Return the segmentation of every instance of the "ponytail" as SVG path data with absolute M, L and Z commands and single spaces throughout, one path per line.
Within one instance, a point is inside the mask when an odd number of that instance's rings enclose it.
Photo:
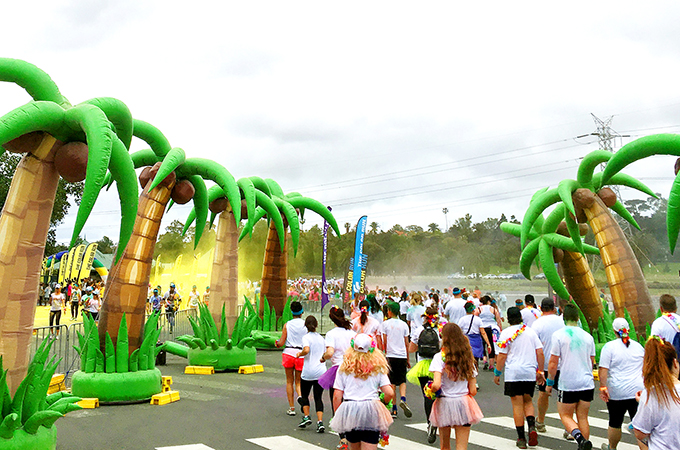
M 366 300 L 362 300 L 359 304 L 360 312 L 361 310 L 360 322 L 363 327 L 366 323 L 368 319 L 369 302 Z
M 332 306 L 329 312 L 329 317 L 336 326 L 342 328 L 349 330 L 351 329 L 351 323 L 345 316 L 344 311 L 336 306 Z
M 665 406 L 669 404 L 670 400 L 676 403 L 680 403 L 680 397 L 675 388 L 675 377 L 672 372 L 674 360 L 676 362 L 677 355 L 674 346 L 658 336 L 652 336 L 647 342 L 645 349 L 645 354 L 643 368 L 643 374 L 644 386 L 648 393 L 647 402 L 653 393 L 656 395 L 660 405 Z

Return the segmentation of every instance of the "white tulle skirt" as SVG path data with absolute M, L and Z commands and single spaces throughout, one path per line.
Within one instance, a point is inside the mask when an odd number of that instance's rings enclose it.
M 334 416 L 330 423 L 331 428 L 336 432 L 341 433 L 353 430 L 379 431 L 386 432 L 393 421 L 390 413 L 383 403 L 377 400 L 357 401 L 343 401 Z
M 478 424 L 484 416 L 473 396 L 468 395 L 457 397 L 440 397 L 435 400 L 430 417 L 430 422 L 433 426 L 440 427 L 447 427 Z

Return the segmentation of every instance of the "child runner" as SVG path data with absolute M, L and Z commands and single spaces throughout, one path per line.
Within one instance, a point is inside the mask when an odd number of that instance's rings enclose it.
M 396 392 L 397 386 L 399 387 L 400 399 L 399 405 L 407 418 L 412 417 L 412 412 L 406 402 L 406 376 L 407 368 L 410 367 L 409 359 L 409 355 L 407 351 L 408 346 L 409 330 L 408 325 L 403 321 L 399 319 L 400 307 L 398 303 L 391 301 L 387 305 L 388 320 L 384 321 L 381 325 L 380 333 L 378 338 L 380 347 L 385 352 L 389 365 L 389 377 Z M 392 417 L 397 417 L 397 405 L 393 403 Z
M 559 364 L 561 371 L 557 386 L 558 392 L 558 403 L 557 407 L 560 418 L 565 428 L 577 441 L 579 450 L 592 450 L 592 444 L 588 439 L 590 435 L 588 419 L 589 409 L 594 396 L 594 382 L 592 370 L 595 363 L 595 345 L 592 336 L 578 326 L 579 315 L 577 307 L 573 304 L 567 304 L 564 308 L 563 317 L 566 326 L 552 334 L 551 353 L 548 367 L 549 377 L 546 382 L 546 393 L 550 396 Z M 576 421 L 572 418 L 576 413 Z
M 680 369 L 675 349 L 673 345 L 664 340 L 654 336 L 646 343 L 643 369 L 644 389 L 640 396 L 638 410 L 632 423 L 636 437 L 651 450 L 680 449 L 680 384 L 678 380 Z
M 376 449 L 381 434 L 386 432 L 393 421 L 388 410 L 379 399 L 379 390 L 384 393 L 384 402 L 389 403 L 394 397 L 394 391 L 387 376 L 388 364 L 382 352 L 376 348 L 376 341 L 366 334 L 359 334 L 352 339 L 351 348 L 347 349 L 334 384 L 333 406 L 335 414 L 330 423 L 332 429 L 340 433 L 344 433 L 353 450 L 363 450 Z
M 375 339 L 380 329 L 380 322 L 369 316 L 370 303 L 366 300 L 362 300 L 359 304 L 360 316 L 352 320 L 352 329 L 357 333 L 368 334 Z
M 326 351 L 321 358 L 321 362 L 331 359 L 331 368 L 324 373 L 318 381 L 320 386 L 329 391 L 332 406 L 334 390 L 333 387 L 338 369 L 343 360 L 343 356 L 350 346 L 351 339 L 357 334 L 351 328 L 351 324 L 345 316 L 344 311 L 336 306 L 332 306 L 329 312 L 329 317 L 336 327 L 327 332 L 325 338 Z M 347 450 L 349 443 L 341 432 L 340 437 L 340 442 L 337 447 L 338 450 Z
M 644 348 L 637 342 L 630 339 L 628 334 L 629 324 L 625 318 L 616 318 L 613 322 L 613 327 L 618 338 L 605 344 L 601 351 L 599 365 L 600 397 L 606 403 L 609 414 L 608 444 L 603 444 L 602 450 L 616 450 L 622 435 L 621 428 L 627 410 L 632 420 L 638 410 L 638 403 L 635 397 L 644 387 L 641 377 L 644 359 Z
M 434 376 L 430 369 L 430 365 L 435 354 L 439 353 L 440 349 L 440 338 L 438 324 L 438 310 L 435 304 L 427 308 L 423 317 L 423 326 L 413 328 L 411 332 L 411 341 L 409 345 L 409 352 L 416 352 L 417 363 L 407 374 L 407 380 L 415 385 L 419 385 L 422 391 L 428 382 L 432 380 Z M 423 392 L 424 408 L 428 424 L 427 437 L 428 443 L 434 443 L 436 439 L 437 428 L 430 424 L 430 415 L 434 400 Z
M 326 367 L 321 358 L 325 351 L 325 347 L 324 338 L 316 331 L 318 324 L 315 316 L 308 316 L 305 320 L 305 326 L 308 331 L 302 338 L 302 342 L 303 350 L 296 355 L 297 358 L 304 357 L 304 363 L 301 375 L 301 395 L 298 399 L 299 404 L 301 405 L 304 416 L 299 425 L 300 428 L 304 428 L 312 423 L 310 416 L 310 410 L 309 393 L 313 389 L 317 419 L 317 432 L 322 434 L 325 430 L 323 423 L 323 412 L 324 408 L 322 396 L 323 392 L 323 388 L 319 385 L 318 380 L 326 371 Z
M 304 359 L 296 356 L 302 349 L 302 337 L 308 332 L 304 322 L 301 318 L 303 311 L 301 303 L 297 301 L 292 301 L 290 307 L 293 318 L 283 326 L 281 338 L 274 343 L 277 348 L 285 345 L 282 356 L 282 366 L 284 367 L 286 375 L 286 389 L 289 407 L 286 413 L 290 416 L 296 416 L 294 404 L 295 394 L 299 397 L 301 396 L 300 387 L 300 378 L 303 367 Z
M 494 383 L 500 386 L 500 377 L 505 369 L 504 395 L 510 396 L 513 410 L 513 416 L 518 436 L 517 447 L 524 449 L 529 445 L 534 446 L 538 445 L 538 437 L 535 427 L 535 421 L 533 399 L 536 383 L 540 384 L 544 382 L 543 370 L 544 360 L 542 345 L 537 335 L 533 330 L 522 323 L 522 316 L 518 307 L 510 307 L 507 312 L 507 316 L 510 326 L 501 332 L 497 343 L 498 353 L 494 375 Z M 528 426 L 529 438 L 527 443 L 524 425 L 525 417 Z
M 558 330 L 564 328 L 564 322 L 561 316 L 556 315 L 555 305 L 554 301 L 550 298 L 545 297 L 541 303 L 542 316 L 533 323 L 531 327 L 537 334 L 546 352 L 550 352 L 552 335 Z M 544 383 L 538 386 L 539 391 L 537 404 L 538 408 L 538 414 L 536 422 L 536 430 L 541 433 L 546 433 L 545 418 L 549 405 L 550 396 L 546 392 L 546 387 Z M 559 365 L 553 381 L 558 382 L 560 373 Z M 548 379 L 548 371 L 544 369 L 544 376 Z M 567 433 L 566 438 L 573 437 Z
M 441 395 L 435 400 L 430 417 L 430 421 L 434 427 L 438 427 L 440 434 L 440 449 L 445 450 L 450 450 L 451 427 L 455 429 L 456 450 L 462 450 L 467 449 L 471 425 L 479 423 L 483 417 L 482 413 L 477 403 L 473 398 L 477 393 L 476 384 L 477 371 L 469 342 L 458 325 L 450 323 L 442 327 L 442 351 L 434 355 L 430 368 L 434 375 L 434 380 L 431 386 L 432 392 L 437 392 L 441 387 Z

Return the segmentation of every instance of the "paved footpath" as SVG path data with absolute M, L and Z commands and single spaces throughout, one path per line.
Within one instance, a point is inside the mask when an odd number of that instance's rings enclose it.
M 264 373 L 245 375 L 233 373 L 220 373 L 213 375 L 185 375 L 183 371 L 186 364 L 186 359 L 168 355 L 168 365 L 159 367 L 163 374 L 173 376 L 173 389 L 180 391 L 181 401 L 162 406 L 153 406 L 147 403 L 121 406 L 108 406 L 71 413 L 57 422 L 58 434 L 58 449 L 165 450 L 311 450 L 334 449 L 339 439 L 328 429 L 331 407 L 327 401 L 325 422 L 327 429 L 326 434 L 317 434 L 314 426 L 303 429 L 296 428 L 301 416 L 290 417 L 286 415 L 285 376 L 280 364 L 281 352 L 258 352 L 258 363 L 265 365 Z M 485 416 L 483 423 L 472 427 L 469 449 L 473 450 L 488 449 L 515 449 L 516 437 L 509 400 L 502 396 L 502 388 L 494 385 L 491 372 L 482 372 L 479 379 L 481 390 L 476 398 Z M 426 444 L 426 424 L 419 388 L 408 384 L 408 401 L 415 415 L 408 420 L 401 413 L 390 430 L 390 443 L 386 450 L 420 450 L 438 448 L 440 443 Z M 555 405 L 551 403 L 547 433 L 539 435 L 539 449 L 575 450 L 576 445 L 563 439 L 561 425 L 556 413 Z M 596 398 L 591 407 L 591 439 L 596 449 L 606 442 L 607 416 L 604 403 Z M 619 450 L 633 450 L 637 448 L 630 433 L 624 432 L 623 442 L 619 446 Z

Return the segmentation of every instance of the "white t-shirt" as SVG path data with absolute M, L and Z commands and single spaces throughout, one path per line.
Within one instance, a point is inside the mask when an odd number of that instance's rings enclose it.
M 484 328 L 482 320 L 478 316 L 471 314 L 472 315 L 467 315 L 458 320 L 457 324 L 466 335 L 476 335 L 480 334 L 480 328 Z
M 535 381 L 538 367 L 538 363 L 536 355 L 536 350 L 542 348 L 542 344 L 536 333 L 531 328 L 526 327 L 524 332 L 511 342 L 504 348 L 495 347 L 497 352 L 507 354 L 507 358 L 504 370 L 505 375 L 503 379 L 507 382 L 524 381 Z M 503 330 L 498 338 L 498 342 L 502 342 L 513 336 L 522 325 L 513 325 Z
M 379 310 L 375 313 L 369 312 L 369 316 L 373 318 L 379 322 L 377 323 L 381 323 L 384 319 L 384 315 L 383 312 Z
M 369 316 L 365 324 L 363 326 L 361 323 L 361 317 L 358 317 L 352 320 L 352 328 L 356 333 L 360 333 L 367 334 L 373 337 L 377 336 L 379 332 L 380 328 L 380 322 L 373 318 Z
M 664 338 L 667 342 L 672 343 L 676 333 L 680 331 L 673 323 L 673 321 L 663 315 L 653 322 L 651 328 L 651 334 Z M 680 325 L 680 316 L 675 313 L 670 313 L 677 321 Z
M 407 358 L 407 350 L 404 338 L 409 335 L 408 325 L 404 322 L 395 318 L 391 318 L 381 324 L 380 333 L 386 341 L 386 357 L 391 358 Z
M 480 311 L 479 316 L 483 324 L 483 328 L 491 327 L 497 324 L 495 312 L 495 308 L 489 305 L 481 305 L 479 308 Z
M 200 295 L 198 292 L 191 291 L 189 295 L 189 306 L 193 307 L 197 307 L 199 303 Z
M 59 294 L 54 293 L 50 295 L 51 301 L 51 306 L 50 311 L 58 311 L 64 306 L 65 298 L 65 294 L 62 292 Z
M 423 320 L 422 316 L 425 312 L 426 308 L 422 305 L 412 305 L 408 310 L 406 316 L 407 321 L 411 321 L 411 327 L 416 326 L 422 326 Z
M 304 324 L 304 320 L 300 318 L 296 318 L 286 322 L 286 330 L 287 332 L 285 346 L 283 354 L 294 356 L 302 350 L 302 338 L 308 331 Z
M 356 334 L 356 332 L 339 327 L 336 327 L 326 333 L 325 338 L 325 343 L 326 347 L 333 347 L 334 352 L 331 358 L 331 362 L 332 366 L 341 365 L 345 351 L 350 347 L 351 340 Z
M 596 354 L 594 341 L 591 335 L 578 327 L 572 326 L 567 326 L 555 332 L 552 337 L 551 355 L 555 355 L 560 357 L 560 375 L 557 388 L 563 391 L 580 391 L 592 389 L 594 388 L 593 370 L 592 359 Z
M 654 395 L 647 401 L 649 394 L 647 390 L 643 390 L 641 396 L 637 412 L 632 422 L 634 428 L 646 434 L 650 434 L 649 441 L 649 450 L 671 450 L 680 449 L 680 404 L 675 403 L 671 398 L 669 404 L 664 406 L 660 405 Z M 675 387 L 676 392 L 680 393 L 680 383 L 676 381 Z
M 629 340 L 629 347 L 626 346 L 620 338 L 605 344 L 601 350 L 599 366 L 609 370 L 607 380 L 607 384 L 609 395 L 612 400 L 625 400 L 635 398 L 636 393 L 642 390 L 644 387 L 642 376 L 642 371 L 644 356 L 644 348 L 637 342 L 633 340 Z
M 88 301 L 87 305 L 87 309 L 89 312 L 96 313 L 100 310 L 101 306 L 101 299 L 92 297 Z
M 541 316 L 541 311 L 535 308 L 530 307 L 526 307 L 521 310 L 522 319 L 525 324 L 530 328 L 537 319 L 537 318 Z
M 467 395 L 469 392 L 468 380 L 451 380 L 444 370 L 444 363 L 441 352 L 440 353 L 435 354 L 430 365 L 430 371 L 434 373 L 435 372 L 441 373 L 441 385 L 442 395 L 445 397 L 459 397 Z M 477 375 L 475 370 L 475 376 Z
M 545 370 L 547 370 L 547 366 L 550 355 L 548 352 L 552 349 L 552 336 L 554 332 L 565 327 L 565 325 L 562 317 L 555 314 L 549 314 L 547 315 L 543 315 L 534 321 L 531 327 L 537 334 L 543 346 L 545 354 Z
M 339 370 L 334 383 L 334 389 L 343 391 L 343 400 L 359 401 L 379 399 L 379 390 L 380 388 L 391 384 L 386 374 L 377 374 L 364 379 L 357 378 L 350 374 L 345 373 Z
M 399 301 L 400 309 L 400 313 L 401 315 L 405 315 L 407 312 L 410 305 L 410 302 L 407 300 L 402 300 L 404 301 Z
M 465 305 L 466 301 L 461 298 L 457 298 L 453 297 L 447 304 L 444 310 L 444 315 L 448 316 L 448 322 L 453 323 L 458 323 L 461 317 L 466 316 Z
M 304 363 L 301 378 L 305 380 L 317 380 L 325 373 L 326 369 L 325 364 L 320 362 L 321 357 L 325 352 L 325 346 L 324 339 L 317 331 L 312 333 L 308 333 L 302 337 L 302 347 L 309 347 L 309 353 L 304 356 Z

